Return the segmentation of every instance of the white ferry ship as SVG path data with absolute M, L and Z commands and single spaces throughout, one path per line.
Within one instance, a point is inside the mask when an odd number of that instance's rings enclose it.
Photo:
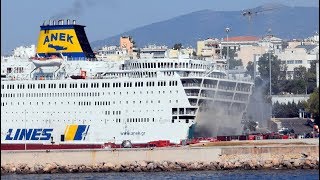
M 201 119 L 201 113 L 213 107 L 218 107 L 239 117 L 238 124 L 246 110 L 249 98 L 252 92 L 253 83 L 249 81 L 231 79 L 226 76 L 226 72 L 218 68 L 213 61 L 184 58 L 170 59 L 166 58 L 136 59 L 115 62 L 96 59 L 85 34 L 84 26 L 68 22 L 59 21 L 57 25 L 52 22 L 41 25 L 35 58 L 23 58 L 5 57 L 1 59 L 1 149 L 32 149 L 33 145 L 103 144 L 110 142 L 120 143 L 124 140 L 129 140 L 133 143 L 145 143 L 158 140 L 168 140 L 172 143 L 179 143 L 190 135 L 190 127 Z

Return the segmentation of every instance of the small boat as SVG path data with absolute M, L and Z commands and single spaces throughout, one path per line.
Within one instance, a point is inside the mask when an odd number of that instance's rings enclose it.
M 86 77 L 85 76 L 77 75 L 71 75 L 70 77 L 73 79 L 86 79 Z
M 70 77 L 73 79 L 86 79 L 86 71 L 81 70 L 79 75 L 71 75 Z
M 52 55 L 48 57 L 32 57 L 31 60 L 34 64 L 36 67 L 51 66 L 60 66 L 62 63 L 64 59 L 55 55 Z

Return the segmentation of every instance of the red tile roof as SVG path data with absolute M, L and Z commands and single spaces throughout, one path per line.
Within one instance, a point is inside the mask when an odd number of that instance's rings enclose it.
M 228 41 L 258 41 L 259 39 L 258 37 L 252 36 L 236 36 L 234 37 L 228 37 Z M 227 38 L 222 39 L 225 41 L 227 41 Z

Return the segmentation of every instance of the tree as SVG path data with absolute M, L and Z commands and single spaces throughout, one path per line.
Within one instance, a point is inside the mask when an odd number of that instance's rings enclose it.
M 281 104 L 277 101 L 278 102 L 274 103 L 272 109 L 273 109 L 273 113 L 274 117 L 279 118 L 289 118 L 298 117 L 299 115 L 299 109 L 304 109 L 304 103 L 299 101 L 298 103 L 293 102 L 289 102 L 286 104 Z
M 132 42 L 134 49 L 136 47 L 136 43 L 133 39 L 131 42 Z
M 174 43 L 173 49 L 176 50 L 180 50 L 182 48 L 182 44 L 180 43 L 176 43 L 175 45 Z
M 281 81 L 286 79 L 285 74 L 285 72 L 287 68 L 286 64 L 282 63 L 281 60 L 272 54 L 270 55 L 271 59 L 271 80 L 272 94 L 278 94 L 280 91 L 281 85 L 280 83 Z M 265 81 L 269 81 L 270 84 L 269 69 L 269 55 L 270 54 L 266 53 L 259 58 L 258 65 L 258 70 L 260 73 L 261 78 Z
M 306 110 L 313 115 L 314 119 L 315 119 L 317 124 L 319 125 L 319 88 L 316 88 L 314 92 L 312 93 L 307 101 L 306 106 Z
M 277 118 L 280 118 L 281 117 L 283 113 L 283 109 L 281 109 L 281 104 L 277 101 L 273 104 L 272 108 L 273 116 Z
M 229 48 L 229 69 L 233 69 L 237 66 L 242 66 L 243 64 L 241 59 L 237 60 L 234 58 L 237 57 L 236 50 L 232 49 Z M 224 47 L 222 50 L 222 56 L 227 57 L 227 47 Z
M 242 60 L 240 58 L 239 60 L 233 59 L 229 59 L 229 69 L 233 69 L 237 66 L 243 66 Z
M 254 65 L 252 61 L 249 61 L 246 67 L 246 73 L 244 74 L 249 75 L 253 78 L 255 77 L 253 77 L 254 75 Z
M 295 67 L 294 70 L 293 79 L 300 80 L 306 80 L 306 76 L 307 72 L 306 68 L 300 65 L 299 67 Z
M 313 92 L 315 90 L 316 86 L 316 62 L 318 61 L 311 61 L 310 67 L 307 72 L 306 74 L 307 88 L 307 93 L 309 94 Z

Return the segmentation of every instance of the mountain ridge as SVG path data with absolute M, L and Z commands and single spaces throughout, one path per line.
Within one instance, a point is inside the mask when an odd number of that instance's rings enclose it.
M 128 36 L 132 36 L 138 47 L 141 47 L 150 44 L 166 45 L 170 47 L 177 43 L 181 43 L 185 46 L 190 46 L 195 47 L 197 40 L 212 37 L 221 39 L 227 35 L 224 31 L 225 27 L 229 27 L 232 29 L 228 36 L 240 36 L 249 35 L 261 37 L 266 35 L 268 29 L 271 28 L 274 35 L 283 39 L 304 38 L 311 36 L 316 31 L 319 29 L 319 8 L 315 7 L 290 7 L 283 5 L 266 4 L 251 9 L 240 11 L 216 11 L 208 9 L 205 9 L 178 16 L 165 20 L 134 28 L 131 30 L 100 40 L 91 42 L 91 45 L 95 50 L 105 45 L 119 45 L 119 38 L 124 35 Z M 248 17 L 242 16 L 243 12 L 249 10 L 255 13 L 251 17 L 251 21 L 249 22 Z

